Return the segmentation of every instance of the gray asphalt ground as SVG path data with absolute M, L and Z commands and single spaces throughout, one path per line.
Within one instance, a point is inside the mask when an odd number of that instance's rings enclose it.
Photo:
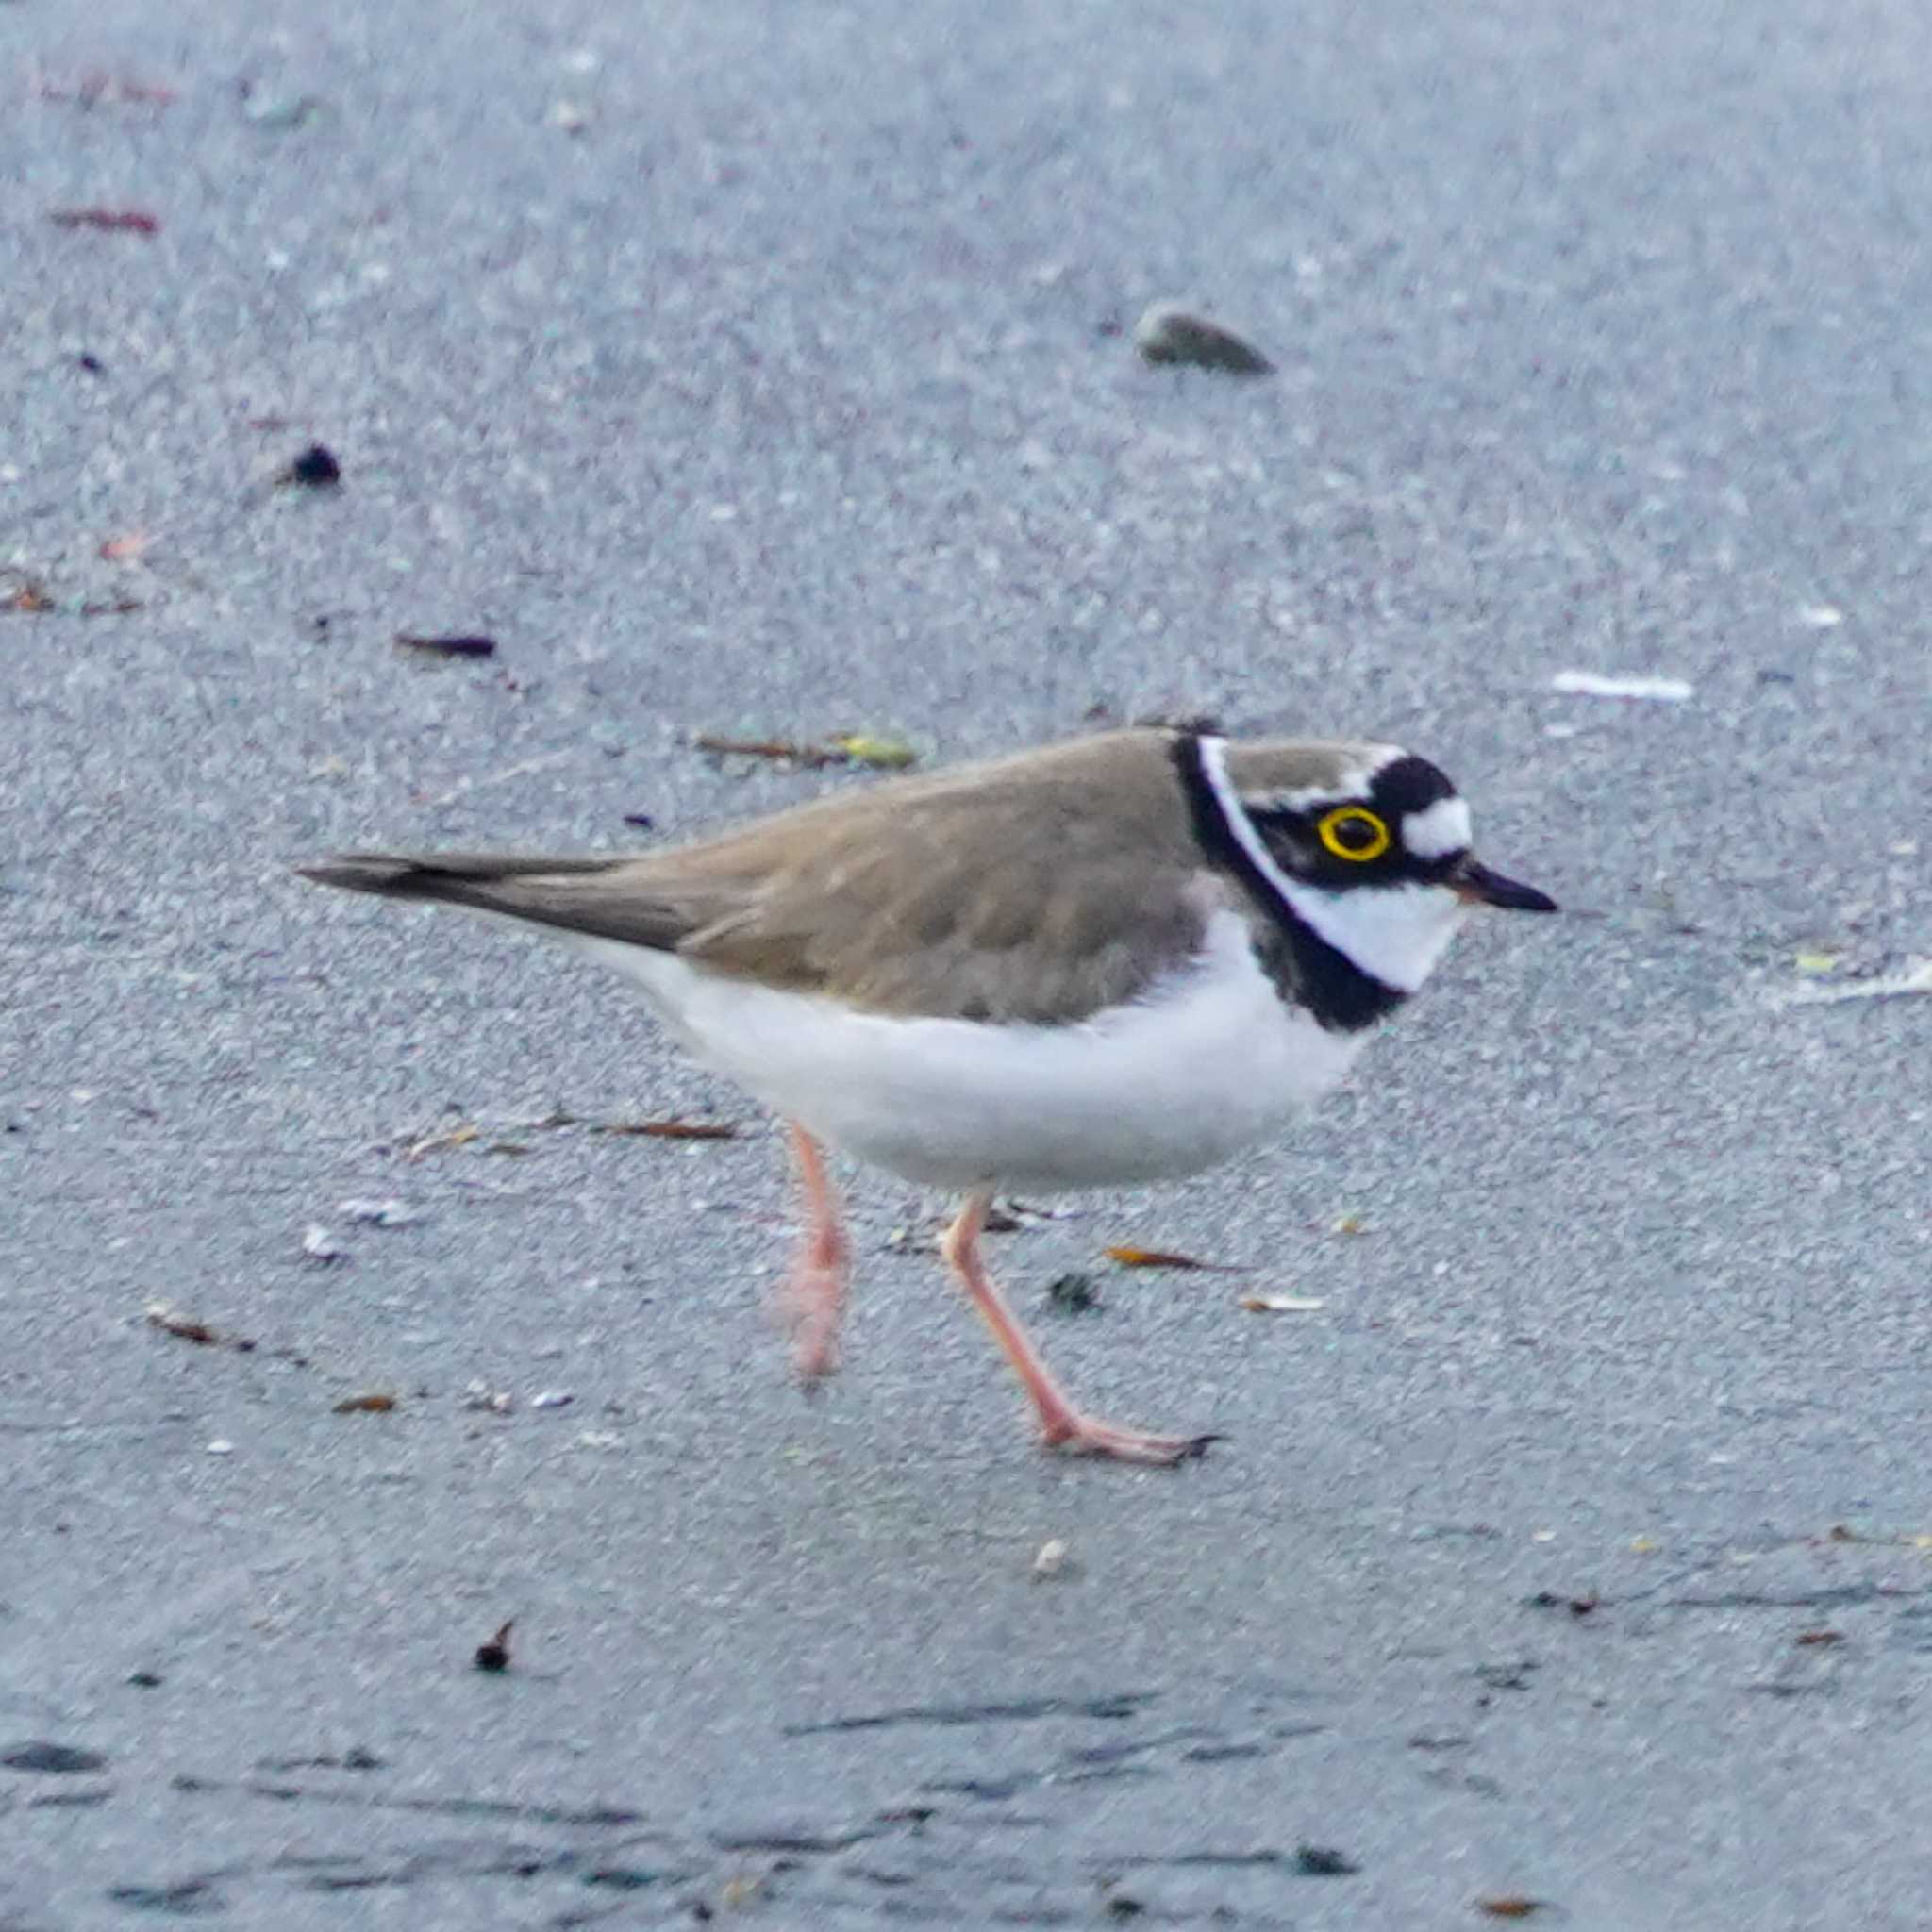
M 1932 1923 L 1926 998 L 1821 1001 L 1931 952 L 1926 733 L 1932 20 L 1911 5 L 1007 5 L 22 1 L 0 6 L 0 1926 L 36 1932 L 199 1918 L 246 1926 L 1093 1924 L 1457 1927 L 1515 1898 L 1574 1928 L 1921 1927 Z M 937 762 L 1189 708 L 1241 727 L 1386 734 L 1439 758 L 1474 798 L 1487 858 L 1552 890 L 1571 916 L 1475 931 L 1310 1132 L 1184 1190 L 1092 1199 L 998 1240 L 992 1257 L 1074 1389 L 1123 1420 L 1226 1433 L 1207 1462 L 1167 1474 L 1051 1461 L 925 1243 L 939 1204 L 859 1181 L 861 1277 L 845 1375 L 808 1403 L 760 1314 L 791 1214 L 776 1132 L 672 1053 L 623 989 L 538 943 L 303 886 L 287 863 L 351 843 L 625 847 L 865 779 L 700 754 L 692 732 L 897 734 Z M 1241 325 L 1280 365 L 1264 381 L 1141 366 L 1123 330 L 1169 295 Z M 1557 693 L 1562 670 L 1683 678 L 1682 704 Z M 1100 1256 L 1122 1241 L 1243 1265 L 1242 1274 L 1127 1273 Z M 737 1141 L 681 1144 L 592 1131 L 674 1114 L 741 1124 Z M 494 659 L 416 662 L 398 631 L 489 633 Z M 311 440 L 341 458 L 333 492 L 269 482 Z M 55 225 L 83 206 L 151 211 L 154 234 Z M 1099 1278 L 1096 1312 L 1055 1314 L 1045 1286 L 1070 1270 Z M 1321 1296 L 1318 1313 L 1243 1313 L 1251 1292 Z M 356 1197 L 407 1202 L 411 1225 L 355 1224 Z M 155 1301 L 253 1351 L 164 1333 Z M 508 1672 L 471 1661 L 512 1617 Z

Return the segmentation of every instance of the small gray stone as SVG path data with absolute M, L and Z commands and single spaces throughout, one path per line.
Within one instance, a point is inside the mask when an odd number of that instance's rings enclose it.
M 1143 312 L 1134 330 L 1134 343 L 1144 359 L 1157 364 L 1183 363 L 1231 374 L 1259 375 L 1273 373 L 1275 365 L 1255 346 L 1224 325 L 1193 313 L 1174 302 L 1156 302 Z

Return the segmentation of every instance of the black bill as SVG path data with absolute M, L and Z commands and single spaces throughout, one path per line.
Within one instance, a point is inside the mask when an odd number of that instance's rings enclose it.
M 1466 901 L 1502 908 L 1549 913 L 1558 909 L 1555 901 L 1536 888 L 1510 879 L 1470 858 L 1459 870 L 1453 880 L 1454 888 Z

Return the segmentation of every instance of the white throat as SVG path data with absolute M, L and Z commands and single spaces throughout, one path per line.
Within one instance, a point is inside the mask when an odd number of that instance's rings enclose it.
M 1467 908 L 1456 893 L 1443 886 L 1416 883 L 1330 891 L 1280 876 L 1276 888 L 1307 924 L 1365 973 L 1405 994 L 1419 991 L 1458 931 Z

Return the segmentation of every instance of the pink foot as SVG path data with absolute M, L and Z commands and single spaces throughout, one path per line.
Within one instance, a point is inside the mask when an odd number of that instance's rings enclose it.
M 1212 1433 L 1189 1437 L 1161 1435 L 1110 1424 L 1072 1411 L 1067 1416 L 1041 1424 L 1041 1441 L 1047 1449 L 1065 1454 L 1102 1457 L 1152 1466 L 1170 1467 L 1204 1455 L 1210 1444 L 1222 1438 Z
M 1047 1449 L 1168 1468 L 1203 1454 L 1216 1435 L 1165 1436 L 1113 1425 L 1085 1415 L 1073 1405 L 983 1266 L 979 1255 L 979 1238 L 992 1197 L 991 1187 L 969 1196 L 942 1242 L 946 1259 L 1022 1381 L 1038 1421 L 1041 1441 Z
M 791 1134 L 807 1223 L 790 1274 L 774 1306 L 778 1324 L 791 1338 L 794 1371 L 807 1389 L 814 1388 L 839 1367 L 839 1335 L 850 1277 L 851 1251 L 820 1148 L 804 1130 L 793 1123 Z
M 794 1373 L 808 1388 L 835 1373 L 840 1365 L 839 1337 L 848 1274 L 842 1261 L 821 1262 L 801 1256 L 777 1299 L 778 1323 L 790 1338 Z

